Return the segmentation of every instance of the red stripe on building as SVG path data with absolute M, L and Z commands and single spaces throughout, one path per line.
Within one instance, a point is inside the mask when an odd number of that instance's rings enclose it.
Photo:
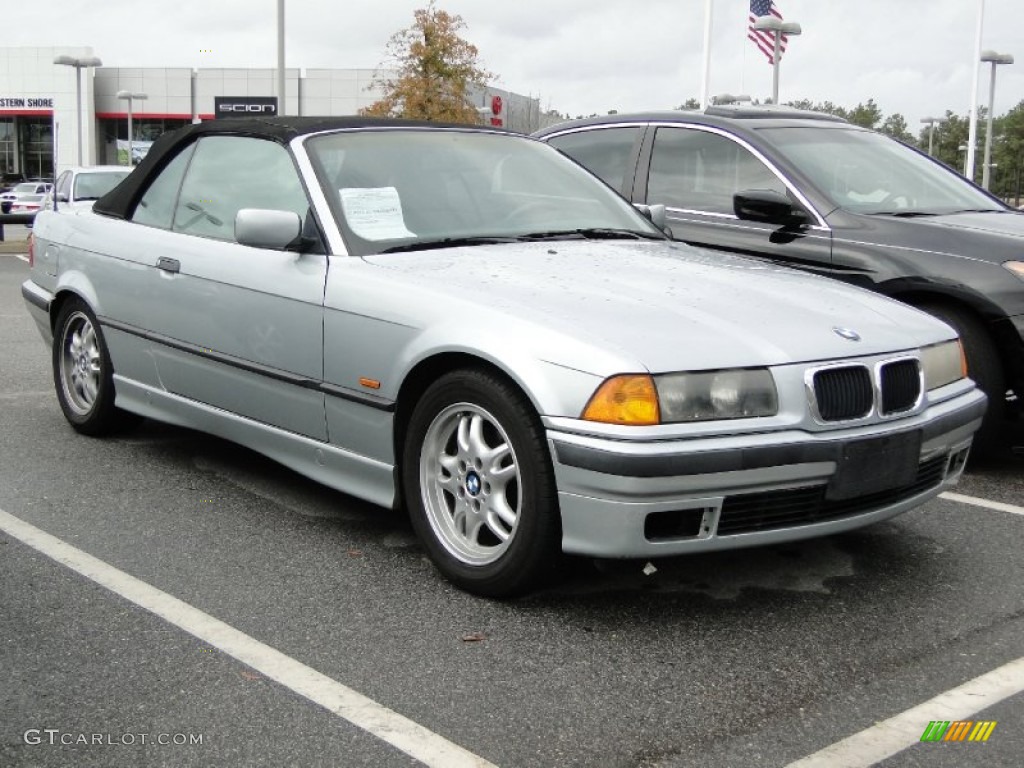
M 50 117 L 54 114 L 53 110 L 47 109 L 0 109 L 0 116 L 19 116 Z
M 163 113 L 137 112 L 133 110 L 132 115 L 133 120 L 138 119 L 162 119 L 191 120 L 193 116 L 191 114 L 175 113 Z M 99 119 L 127 119 L 129 113 L 125 112 L 97 112 L 95 116 Z M 198 117 L 204 120 L 213 120 L 215 115 L 211 114 L 199 114 Z

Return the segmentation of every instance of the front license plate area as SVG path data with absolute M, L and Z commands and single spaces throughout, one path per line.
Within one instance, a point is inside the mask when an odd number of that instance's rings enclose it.
M 886 491 L 911 485 L 916 479 L 919 465 L 922 436 L 919 430 L 881 437 L 849 442 L 843 446 L 836 472 L 828 485 L 825 497 L 830 500 L 843 500 Z

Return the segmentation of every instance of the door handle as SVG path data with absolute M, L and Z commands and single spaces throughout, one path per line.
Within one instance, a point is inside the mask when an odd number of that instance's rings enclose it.
M 169 273 L 178 273 L 180 270 L 180 263 L 177 259 L 166 257 L 160 257 L 157 261 L 156 268 Z

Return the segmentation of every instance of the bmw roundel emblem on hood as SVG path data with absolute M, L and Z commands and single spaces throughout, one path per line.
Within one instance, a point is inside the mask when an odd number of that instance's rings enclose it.
M 856 342 L 861 340 L 861 336 L 853 330 L 842 327 L 832 327 L 833 332 L 842 338 L 847 340 Z

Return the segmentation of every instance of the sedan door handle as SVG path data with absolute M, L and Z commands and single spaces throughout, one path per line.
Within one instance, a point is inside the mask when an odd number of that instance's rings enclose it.
M 180 270 L 180 263 L 177 259 L 165 257 L 160 257 L 158 260 L 156 265 L 158 269 L 171 273 L 178 273 Z

